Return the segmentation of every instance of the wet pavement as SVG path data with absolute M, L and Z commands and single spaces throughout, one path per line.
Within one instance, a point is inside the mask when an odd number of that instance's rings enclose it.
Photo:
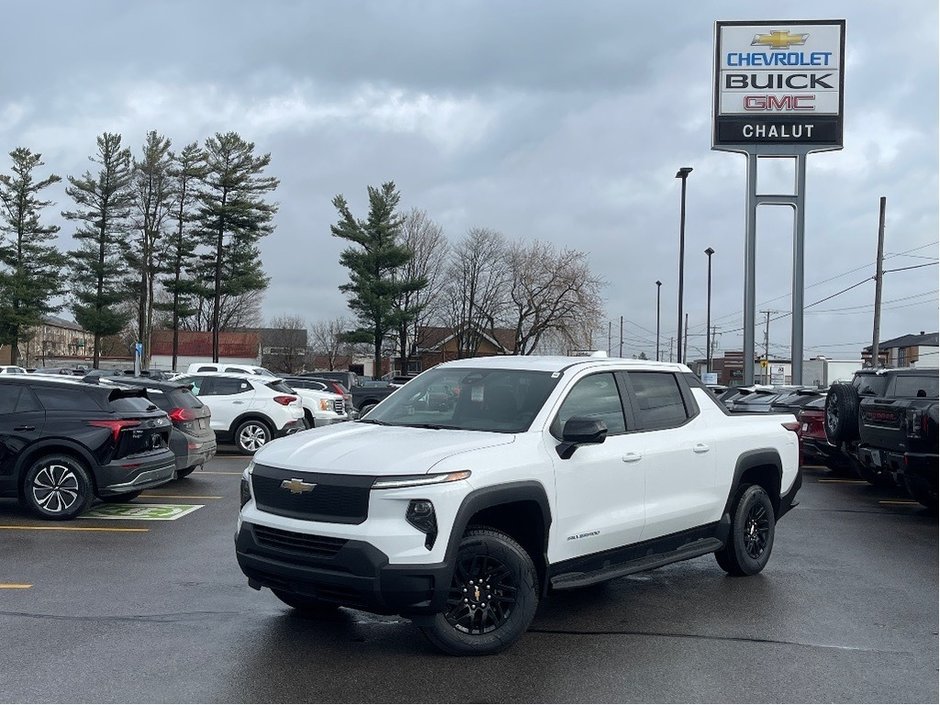
M 491 657 L 458 659 L 439 654 L 407 620 L 344 610 L 327 619 L 298 618 L 269 592 L 249 589 L 234 560 L 233 536 L 243 456 L 222 456 L 189 477 L 145 493 L 134 504 L 199 505 L 173 521 L 149 521 L 139 518 L 84 518 L 62 524 L 36 521 L 10 500 L 0 500 L 0 702 L 938 702 L 938 537 L 936 517 L 901 495 L 808 467 L 798 507 L 778 524 L 773 555 L 762 575 L 729 579 L 709 556 L 545 599 L 529 632 L 508 652 Z

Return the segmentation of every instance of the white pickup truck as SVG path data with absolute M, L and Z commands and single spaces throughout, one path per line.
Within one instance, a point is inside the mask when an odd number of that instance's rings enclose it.
M 502 357 L 457 360 L 426 371 L 379 404 L 365 419 L 309 431 L 264 445 L 243 474 L 236 542 L 237 560 L 252 588 L 269 587 L 285 604 L 307 612 L 342 606 L 411 617 L 434 644 L 450 654 L 492 654 L 513 644 L 529 627 L 539 599 L 551 591 L 575 588 L 711 553 L 729 575 L 753 575 L 764 569 L 772 550 L 776 523 L 794 504 L 801 482 L 795 421 L 791 415 L 732 416 L 684 365 L 594 357 Z

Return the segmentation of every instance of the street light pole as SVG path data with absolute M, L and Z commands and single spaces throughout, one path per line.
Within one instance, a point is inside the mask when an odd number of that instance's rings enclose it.
M 685 231 L 686 209 L 686 185 L 687 177 L 694 170 L 690 167 L 683 167 L 678 170 L 675 177 L 681 180 L 680 228 L 680 239 L 678 285 L 678 306 L 677 329 L 677 362 L 682 363 L 684 359 L 682 340 L 683 308 L 684 264 Z
M 708 260 L 707 289 L 707 302 L 706 337 L 706 372 L 711 373 L 711 325 L 710 321 L 712 280 L 712 267 L 711 258 L 715 251 L 713 248 L 709 247 L 704 251 L 707 256 Z
M 658 280 L 656 281 L 657 291 L 656 318 L 656 361 L 660 361 L 660 297 L 662 282 Z

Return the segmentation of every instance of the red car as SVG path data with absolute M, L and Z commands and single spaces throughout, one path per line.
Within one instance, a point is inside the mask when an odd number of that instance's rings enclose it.
M 800 427 L 797 433 L 800 440 L 800 465 L 823 465 L 832 470 L 843 470 L 851 467 L 851 459 L 841 448 L 830 444 L 827 438 L 825 428 L 825 395 L 807 404 L 798 412 L 797 417 Z

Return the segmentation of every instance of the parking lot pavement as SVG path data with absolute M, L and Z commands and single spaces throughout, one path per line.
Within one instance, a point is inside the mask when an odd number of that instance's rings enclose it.
M 750 579 L 725 577 L 710 556 L 545 599 L 528 634 L 506 654 L 476 659 L 455 659 L 436 652 L 407 620 L 346 610 L 321 621 L 296 617 L 269 593 L 249 589 L 234 560 L 233 538 L 240 476 L 246 457 L 222 454 L 202 471 L 144 494 L 133 505 L 197 507 L 174 518 L 84 518 L 62 524 L 38 522 L 7 500 L 0 501 L 0 700 L 11 702 L 485 702 L 938 702 L 938 519 L 898 494 L 808 467 L 798 507 L 778 525 L 774 553 L 765 572 Z

